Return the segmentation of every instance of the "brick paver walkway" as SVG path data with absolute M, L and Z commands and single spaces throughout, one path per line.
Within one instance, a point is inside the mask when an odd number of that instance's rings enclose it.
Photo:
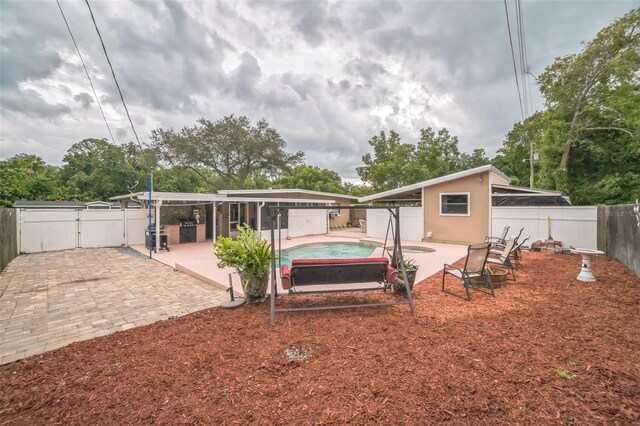
M 18 256 L 0 275 L 0 365 L 58 348 L 77 341 L 89 339 L 138 326 L 216 306 L 228 297 L 224 291 L 159 263 L 123 249 L 104 248 L 100 249 L 80 249 Z

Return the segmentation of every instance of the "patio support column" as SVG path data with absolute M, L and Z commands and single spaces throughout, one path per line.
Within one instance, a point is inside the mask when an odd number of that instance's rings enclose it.
M 259 202 L 261 203 L 257 203 L 257 212 L 256 227 L 256 231 L 259 233 L 261 233 L 261 210 L 262 208 L 265 204 L 265 202 Z
M 215 201 L 213 202 L 212 211 L 212 237 L 214 244 L 217 240 L 217 205 Z
M 162 200 L 158 200 L 156 201 L 155 210 L 155 217 L 156 231 L 155 233 L 156 237 L 155 239 L 156 251 L 160 250 L 161 237 L 160 236 L 160 209 L 162 202 Z

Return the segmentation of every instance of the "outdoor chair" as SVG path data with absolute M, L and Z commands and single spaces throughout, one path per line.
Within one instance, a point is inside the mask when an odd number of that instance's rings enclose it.
M 512 256 L 515 264 L 518 268 L 521 264 L 522 254 L 522 248 L 525 243 L 526 242 L 531 238 L 528 235 L 525 239 L 520 242 L 519 241 L 512 252 Z
M 502 250 L 507 244 L 509 240 L 507 240 L 503 243 L 494 243 L 492 249 L 497 250 Z M 514 247 L 516 247 L 521 236 L 524 230 L 524 226 L 515 237 L 511 235 L 511 239 L 515 240 L 514 241 Z
M 505 226 L 500 236 L 498 237 L 493 237 L 489 236 L 485 237 L 485 241 L 486 243 L 490 243 L 491 245 L 502 244 L 506 244 L 506 240 L 505 239 L 510 228 L 510 226 Z
M 505 269 L 511 274 L 514 280 L 516 279 L 514 262 L 511 261 L 512 253 L 515 247 L 517 241 L 517 237 L 512 237 L 507 243 L 505 247 L 501 251 L 497 251 L 493 250 L 491 254 L 498 256 L 497 258 L 493 257 L 488 257 L 487 262 L 490 266 L 494 266 Z
M 362 219 L 359 219 L 359 227 L 362 232 L 366 233 L 366 220 Z
M 457 297 L 462 297 L 445 289 L 445 278 L 447 274 L 451 275 L 462 281 L 466 294 L 466 300 L 471 301 L 470 288 L 478 291 L 485 292 L 476 286 L 474 280 L 482 280 L 487 283 L 490 289 L 490 294 L 495 297 L 493 286 L 488 272 L 486 269 L 486 265 L 489 255 L 490 245 L 489 241 L 481 244 L 469 245 L 466 259 L 463 269 L 456 268 L 448 264 L 444 265 L 442 284 L 442 290 Z

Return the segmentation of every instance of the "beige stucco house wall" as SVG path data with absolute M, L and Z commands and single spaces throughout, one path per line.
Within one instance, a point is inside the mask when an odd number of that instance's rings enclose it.
M 459 243 L 468 244 L 482 242 L 488 234 L 490 211 L 490 172 L 485 172 L 423 188 L 424 230 L 425 236 L 423 241 Z M 440 196 L 446 193 L 462 193 L 469 194 L 469 215 L 442 215 L 440 208 Z M 426 237 L 431 232 L 431 238 Z
M 509 185 L 509 177 L 491 165 L 486 165 L 410 185 L 360 198 L 360 203 L 399 203 L 403 205 L 422 205 L 423 223 L 423 241 L 468 244 L 483 242 L 485 238 L 489 233 L 490 228 L 492 193 L 492 185 Z M 442 194 L 468 194 L 468 214 L 441 214 L 441 198 Z

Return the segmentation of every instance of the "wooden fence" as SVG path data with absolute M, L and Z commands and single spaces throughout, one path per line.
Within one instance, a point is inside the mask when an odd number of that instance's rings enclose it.
M 623 205 L 609 206 L 599 205 L 597 211 L 598 220 L 597 231 L 597 243 L 598 249 L 604 251 L 608 256 L 616 259 L 632 270 L 638 275 L 640 275 L 640 204 Z
M 13 208 L 0 208 L 0 272 L 18 255 L 17 232 L 17 210 Z

